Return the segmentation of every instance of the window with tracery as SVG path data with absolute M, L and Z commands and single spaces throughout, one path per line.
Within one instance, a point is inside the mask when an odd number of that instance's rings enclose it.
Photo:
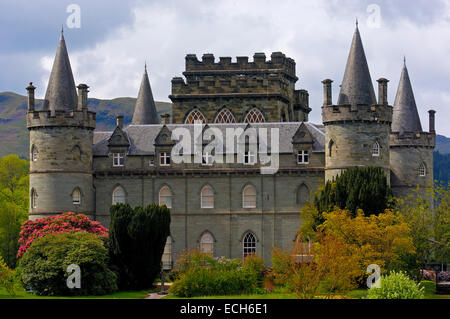
M 200 122 L 203 124 L 207 123 L 206 122 L 206 118 L 205 117 L 199 110 L 195 109 L 190 112 L 185 121 L 185 124 L 195 124 L 196 122 Z
M 254 108 L 248 112 L 245 118 L 244 122 L 247 123 L 264 123 L 265 121 L 265 119 L 262 113 L 259 109 L 255 108 Z
M 215 123 L 236 123 L 235 117 L 234 116 L 231 112 L 231 111 L 227 109 L 224 109 L 216 116 Z

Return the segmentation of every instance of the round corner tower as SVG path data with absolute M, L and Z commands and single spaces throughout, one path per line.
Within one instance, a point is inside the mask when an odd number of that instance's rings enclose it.
M 94 195 L 92 166 L 93 162 L 92 145 L 95 126 L 95 113 L 88 110 L 87 105 L 88 86 L 82 83 L 78 87 L 78 97 L 76 90 L 72 72 L 63 35 L 62 32 L 42 108 L 41 110 L 35 110 L 34 95 L 35 87 L 31 84 L 27 87 L 28 95 L 27 125 L 30 135 L 30 199 L 29 218 L 34 219 L 66 212 L 74 212 L 86 214 L 90 218 L 95 218 Z
M 390 145 L 391 185 L 393 192 L 396 197 L 404 197 L 411 194 L 419 187 L 419 193 L 425 195 L 427 187 L 433 186 L 433 153 L 435 146 L 436 133 L 435 132 L 435 110 L 429 110 L 429 132 L 423 131 L 415 100 L 414 94 L 405 61 L 401 75 L 394 105 L 392 130 L 390 137 Z
M 322 117 L 325 128 L 325 180 L 330 180 L 347 168 L 372 166 L 381 167 L 385 172 L 389 184 L 390 176 L 390 167 L 389 138 L 392 119 L 392 106 L 388 105 L 387 98 L 387 85 L 389 81 L 383 78 L 378 80 L 379 88 L 378 102 L 376 98 L 366 58 L 359 31 L 357 26 L 353 39 L 337 105 L 332 105 L 332 81 L 328 79 L 323 81 L 324 89 L 324 103 L 322 107 Z

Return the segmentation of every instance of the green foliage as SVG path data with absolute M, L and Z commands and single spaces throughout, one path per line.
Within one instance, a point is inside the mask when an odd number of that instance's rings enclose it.
M 9 155 L 0 159 L 0 253 L 4 258 L 6 263 L 9 267 L 14 268 L 16 264 L 16 255 L 18 248 L 18 241 L 21 224 L 28 218 L 28 175 L 29 163 L 15 155 Z
M 331 181 L 327 181 L 324 188 L 320 194 L 315 196 L 314 203 L 320 213 L 332 211 L 337 205 L 338 208 L 350 210 L 354 217 L 359 209 L 363 210 L 367 215 L 383 213 L 385 209 L 389 207 L 389 203 L 391 199 L 391 191 L 388 185 L 386 176 L 383 170 L 378 167 L 356 167 L 347 169 Z
M 447 185 L 450 183 L 450 154 L 442 154 L 438 151 L 434 153 L 434 159 L 433 169 L 434 173 L 433 175 L 435 180 L 442 184 Z M 450 148 L 450 143 L 448 145 Z
M 119 274 L 119 285 L 121 289 L 129 289 L 138 290 L 152 287 L 154 281 L 161 269 L 161 260 L 167 238 L 170 234 L 170 210 L 165 206 L 160 206 L 153 204 L 146 207 L 137 207 L 133 209 L 129 204 L 117 204 L 110 207 L 111 221 L 109 233 L 109 244 L 112 263 L 117 267 Z
M 380 285 L 379 289 L 374 286 L 369 290 L 367 295 L 367 299 L 424 299 L 425 294 L 424 291 L 424 287 L 422 287 L 414 281 L 409 278 L 405 273 L 399 272 L 392 272 L 386 276 L 382 276 L 380 279 Z
M 9 268 L 4 261 L 1 255 L 0 256 L 0 287 L 4 287 L 10 296 L 15 296 L 15 289 L 16 283 L 14 271 L 10 269 Z
M 420 282 L 420 286 L 424 288 L 424 291 L 425 295 L 434 295 L 436 292 L 436 283 L 432 281 L 425 281 L 425 280 Z
M 23 285 L 25 289 L 31 288 L 36 295 L 56 296 L 89 295 L 102 295 L 111 293 L 117 290 L 117 275 L 112 271 L 108 267 L 109 260 L 108 251 L 103 245 L 102 241 L 96 235 L 83 232 L 77 232 L 73 233 L 51 234 L 35 240 L 31 246 L 19 261 L 18 271 Z M 70 274 L 66 272 L 67 268 L 70 264 L 75 264 L 79 266 L 81 271 L 81 288 L 68 289 L 66 281 Z

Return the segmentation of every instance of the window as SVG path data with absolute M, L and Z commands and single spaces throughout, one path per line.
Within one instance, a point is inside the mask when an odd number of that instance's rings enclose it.
M 300 150 L 302 151 L 298 151 L 297 158 L 297 163 L 300 164 L 308 164 L 309 162 L 309 152 L 304 150 Z
M 377 157 L 380 155 L 380 147 L 378 142 L 375 142 L 372 147 L 372 156 Z
M 330 140 L 328 147 L 329 149 L 329 157 L 332 157 L 333 155 L 334 150 L 335 148 L 335 144 L 333 140 Z
M 166 242 L 164 249 L 164 250 L 161 261 L 162 261 L 162 266 L 164 270 L 168 270 L 172 269 L 172 238 L 169 236 L 168 235 Z
M 419 176 L 421 177 L 425 177 L 426 175 L 426 167 L 424 163 L 421 163 L 419 167 Z
M 244 187 L 243 192 L 243 208 L 256 208 L 256 191 L 255 187 L 251 185 L 248 185 Z
M 249 165 L 254 165 L 256 163 L 255 154 L 254 152 L 245 152 L 244 155 L 244 164 Z
M 244 258 L 248 256 L 256 253 L 256 238 L 253 234 L 249 232 L 244 236 L 243 245 L 243 256 Z
M 37 147 L 33 145 L 32 148 L 31 155 L 32 161 L 37 161 L 38 157 L 38 152 Z
M 211 153 L 207 152 L 203 153 L 202 161 L 202 165 L 204 165 L 211 166 L 213 163 L 213 157 Z
M 207 185 L 203 187 L 201 191 L 201 208 L 214 208 L 214 191 L 212 187 L 208 185 Z
M 169 187 L 168 186 L 164 186 L 160 189 L 159 196 L 159 205 L 161 206 L 166 205 L 167 208 L 172 208 L 172 193 Z
M 170 153 L 166 152 L 162 152 L 161 154 L 160 152 L 160 165 L 163 166 L 170 166 L 171 162 Z
M 124 189 L 121 187 L 119 186 L 114 189 L 112 199 L 112 203 L 113 205 L 119 203 L 125 203 L 126 201 L 126 197 Z
M 37 208 L 37 194 L 35 190 L 33 188 L 31 191 L 30 202 L 30 204 L 32 209 Z
M 72 194 L 72 200 L 74 205 L 80 205 L 81 203 L 81 193 L 79 189 L 77 188 L 75 189 L 74 190 Z
M 195 109 L 190 112 L 185 121 L 185 124 L 195 124 L 196 122 L 200 122 L 203 124 L 207 123 L 206 122 L 206 119 L 202 113 L 199 110 Z
M 209 254 L 212 256 L 214 255 L 214 239 L 212 235 L 208 232 L 207 232 L 203 234 L 200 241 L 200 251 L 204 253 Z
M 149 166 L 154 166 L 154 159 L 150 159 L 149 162 Z
M 231 112 L 231 111 L 227 109 L 224 109 L 216 116 L 215 123 L 236 123 L 235 117 L 234 116 Z
M 113 153 L 113 166 L 115 167 L 119 167 L 124 166 L 124 153 Z
M 248 112 L 245 118 L 244 122 L 247 123 L 261 123 L 265 122 L 265 119 L 263 115 L 259 109 L 255 108 L 254 108 Z

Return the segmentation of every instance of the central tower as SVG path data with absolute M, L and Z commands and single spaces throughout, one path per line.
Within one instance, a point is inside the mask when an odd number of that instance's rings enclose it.
M 389 158 L 389 137 L 392 118 L 392 106 L 388 105 L 387 98 L 387 86 L 389 81 L 383 78 L 378 80 L 378 102 L 376 98 L 358 26 L 356 26 L 337 105 L 332 104 L 332 80 L 327 79 L 322 81 L 324 89 L 324 102 L 322 108 L 322 117 L 325 128 L 325 179 L 330 180 L 347 168 L 362 166 L 375 166 L 380 167 L 385 171 L 388 182 L 390 177 Z

